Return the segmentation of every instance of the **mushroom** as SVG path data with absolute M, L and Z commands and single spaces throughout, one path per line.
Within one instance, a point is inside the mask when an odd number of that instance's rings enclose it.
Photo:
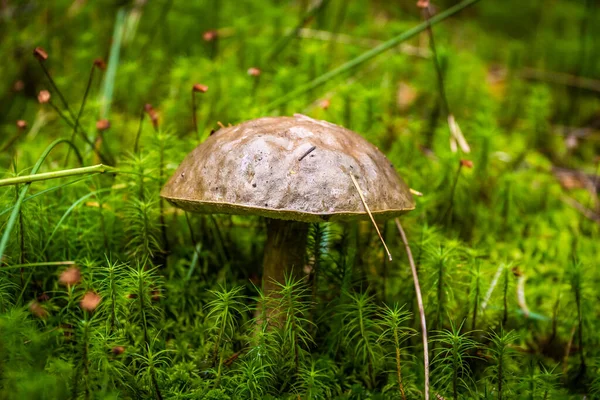
M 414 209 L 414 201 L 408 187 L 382 152 L 355 132 L 333 124 L 297 114 L 292 117 L 264 117 L 219 130 L 209 137 L 187 156 L 162 190 L 161 196 L 177 207 L 191 212 L 248 215 L 257 215 L 267 218 L 267 239 L 264 252 L 263 269 L 263 290 L 267 295 L 277 289 L 276 282 L 283 282 L 286 274 L 298 273 L 303 270 L 308 228 L 310 222 L 339 221 L 368 218 L 365 202 L 374 217 L 385 219 L 394 217 Z

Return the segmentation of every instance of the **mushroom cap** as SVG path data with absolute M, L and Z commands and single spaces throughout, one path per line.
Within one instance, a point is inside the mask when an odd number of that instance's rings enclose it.
M 369 218 L 350 174 L 354 176 L 369 208 L 374 217 L 391 218 L 413 209 L 415 204 L 408 187 L 382 152 L 355 132 L 331 123 L 296 114 L 292 117 L 266 117 L 248 121 L 235 126 L 220 129 L 189 153 L 162 190 L 160 195 L 176 206 L 190 212 L 250 215 L 257 215 L 271 218 L 312 222 L 358 219 Z

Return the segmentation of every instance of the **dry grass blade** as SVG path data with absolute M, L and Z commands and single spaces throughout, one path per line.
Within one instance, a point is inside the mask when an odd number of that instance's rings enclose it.
M 352 181 L 358 192 L 362 202 L 371 220 L 384 247 L 387 254 L 389 260 L 392 261 L 392 257 L 386 244 L 374 219 L 370 210 L 365 200 L 361 190 L 356 180 L 352 174 L 350 174 Z
M 453 115 L 449 113 L 448 118 L 448 123 L 451 134 L 452 135 L 451 140 L 454 144 L 452 148 L 453 152 L 456 152 L 455 144 L 457 143 L 461 149 L 465 153 L 470 153 L 471 149 L 464 136 L 460 128 Z

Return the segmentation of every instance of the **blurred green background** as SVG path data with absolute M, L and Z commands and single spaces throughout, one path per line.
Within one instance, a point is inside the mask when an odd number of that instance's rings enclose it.
M 369 60 L 332 76 L 320 77 L 424 22 L 423 12 L 414 1 L 154 0 L 0 0 L 0 170 L 3 178 L 29 174 L 42 153 L 56 138 L 72 138 L 75 151 L 60 143 L 40 165 L 40 173 L 105 163 L 117 168 L 117 174 L 94 174 L 0 187 L 1 258 L 0 263 L 0 399 L 109 398 L 251 398 L 354 399 L 423 398 L 423 351 L 414 288 L 404 248 L 392 220 L 379 225 L 395 259 L 389 263 L 370 223 L 311 225 L 306 270 L 320 268 L 318 284 L 290 283 L 282 288 L 287 325 L 258 332 L 261 320 L 255 316 L 265 234 L 264 221 L 257 218 L 187 215 L 159 200 L 158 191 L 188 152 L 218 128 L 261 116 L 300 113 L 349 127 L 380 147 L 412 189 L 422 192 L 415 210 L 402 218 L 420 275 L 430 336 L 431 398 L 513 399 L 597 398 L 600 394 L 599 296 L 596 288 L 600 283 L 598 173 L 600 133 L 600 9 L 594 0 L 481 0 L 432 27 L 435 53 L 427 29 Z M 448 111 L 452 113 L 472 151 L 451 151 Z M 61 285 L 62 273 L 74 265 L 83 276 L 75 285 Z M 91 291 L 102 297 L 98 310 L 87 311 L 80 301 Z M 439 0 L 428 9 L 435 15 L 463 3 Z M 197 131 L 193 125 L 193 85 L 206 85 L 206 92 L 196 92 Z M 32 53 L 40 46 L 48 56 L 41 64 Z M 39 104 L 41 90 L 50 91 L 50 103 Z

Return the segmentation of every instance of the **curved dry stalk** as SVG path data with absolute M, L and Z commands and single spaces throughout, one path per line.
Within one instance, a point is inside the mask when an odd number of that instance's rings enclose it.
M 428 344 L 426 318 L 417 271 L 409 244 L 405 233 L 400 223 L 398 218 L 393 219 L 400 234 L 406 250 L 413 278 L 419 311 L 422 331 L 424 362 L 425 393 L 425 400 L 429 400 L 429 365 Z

